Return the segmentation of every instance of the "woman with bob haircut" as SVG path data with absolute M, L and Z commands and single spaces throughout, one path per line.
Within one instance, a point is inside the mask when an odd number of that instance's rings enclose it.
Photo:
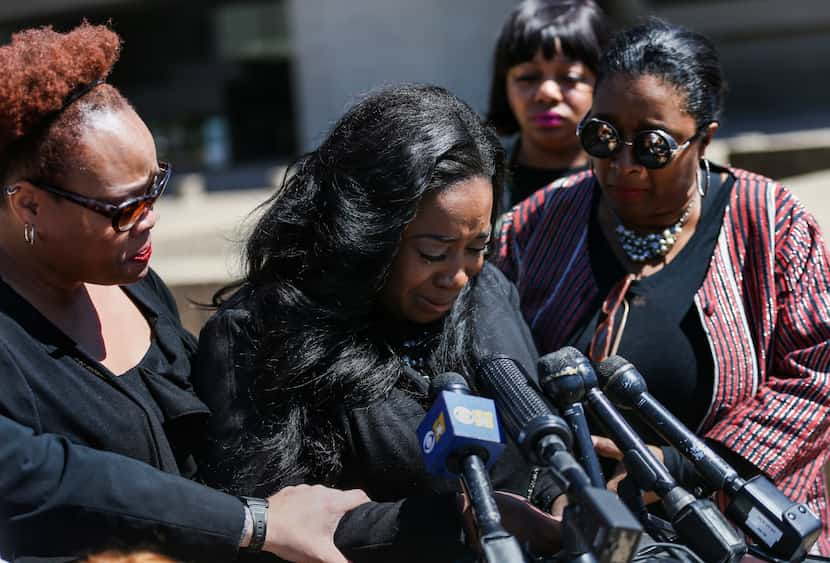
M 439 87 L 406 85 L 379 90 L 359 102 L 338 121 L 320 147 L 300 158 L 285 185 L 268 203 L 246 246 L 247 272 L 241 285 L 202 330 L 193 386 L 212 409 L 208 447 L 199 462 L 206 483 L 239 494 L 268 494 L 288 484 L 307 483 L 363 488 L 374 502 L 347 514 L 336 532 L 337 544 L 352 561 L 454 561 L 469 553 L 460 539 L 462 524 L 457 507 L 458 482 L 428 475 L 415 431 L 430 405 L 429 380 L 449 370 L 463 374 L 474 390 L 476 366 L 484 353 L 503 352 L 534 369 L 537 355 L 511 286 L 496 268 L 485 262 L 503 178 L 503 153 L 496 136 L 465 103 Z M 524 512 L 543 515 L 543 532 L 533 531 L 537 541 L 557 540 L 557 527 L 531 504 L 547 511 L 559 491 L 548 475 L 527 465 L 512 444 L 492 468 L 493 486 L 525 497 Z
M 509 208 L 542 187 L 561 177 L 586 170 L 589 159 L 576 138 L 576 126 L 590 107 L 599 59 L 608 38 L 608 25 L 605 15 L 593 0 L 523 0 L 516 5 L 504 23 L 495 48 L 487 118 L 501 136 L 505 136 L 508 167 L 504 203 Z
M 583 148 L 591 157 L 593 170 L 557 182 L 533 195 L 511 212 L 501 233 L 497 264 L 518 286 L 523 310 L 542 354 L 571 344 L 597 362 L 618 353 L 634 364 L 644 376 L 650 393 L 729 461 L 745 479 L 763 473 L 795 501 L 806 503 L 824 522 L 816 550 L 830 554 L 827 530 L 830 523 L 824 473 L 830 446 L 830 267 L 822 234 L 814 218 L 785 186 L 752 172 L 717 165 L 705 159 L 705 152 L 720 124 L 725 87 L 718 54 L 712 43 L 701 34 L 654 19 L 618 34 L 600 63 L 592 107 L 578 129 Z M 654 448 L 690 490 L 700 485 L 699 476 L 671 447 Z M 597 440 L 599 453 L 619 461 L 622 453 L 606 439 Z M 625 474 L 621 471 L 610 481 L 613 488 Z

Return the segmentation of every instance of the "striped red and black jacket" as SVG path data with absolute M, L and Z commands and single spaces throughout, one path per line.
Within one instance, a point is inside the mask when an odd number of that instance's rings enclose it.
M 785 187 L 757 174 L 733 168 L 735 183 L 707 274 L 693 298 L 712 352 L 715 373 L 712 399 L 698 433 L 719 442 L 758 467 L 793 499 L 806 502 L 823 521 L 824 530 L 817 547 L 822 554 L 830 554 L 829 513 L 823 468 L 827 460 L 830 435 L 830 272 L 825 244 L 815 219 Z M 587 172 L 556 181 L 519 204 L 507 215 L 500 232 L 496 263 L 518 287 L 522 309 L 542 354 L 564 346 L 597 297 L 598 289 L 591 270 L 587 245 L 592 195 L 598 184 L 591 173 Z

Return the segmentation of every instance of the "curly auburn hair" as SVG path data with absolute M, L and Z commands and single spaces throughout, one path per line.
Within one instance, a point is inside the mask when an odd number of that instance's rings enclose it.
M 137 551 L 129 553 L 124 553 L 117 551 L 108 551 L 91 555 L 80 561 L 83 563 L 176 563 L 173 559 L 161 554 L 149 551 Z
M 107 77 L 120 54 L 121 38 L 107 27 L 83 23 L 68 33 L 59 33 L 48 27 L 26 30 L 13 35 L 11 43 L 0 47 L 0 100 L 0 175 L 5 182 L 11 172 L 24 172 L 33 178 L 48 179 L 60 175 L 60 169 L 71 162 L 73 148 L 80 137 L 82 120 L 86 110 L 104 107 L 123 108 L 129 104 L 114 87 L 107 85 L 96 86 L 78 98 L 73 95 Z M 83 98 L 84 104 L 74 103 Z

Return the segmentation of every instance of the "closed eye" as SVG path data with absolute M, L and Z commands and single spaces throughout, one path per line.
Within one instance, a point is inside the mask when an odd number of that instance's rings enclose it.
M 439 262 L 443 261 L 447 258 L 446 254 L 433 255 L 425 253 L 421 251 L 417 251 L 421 257 L 429 262 Z
M 490 243 L 488 240 L 483 246 L 477 247 L 469 247 L 466 249 L 470 252 L 480 254 L 487 254 L 487 253 L 490 249 Z
M 565 77 L 563 77 L 562 81 L 563 83 L 576 85 L 577 84 L 590 84 L 590 81 L 588 77 L 583 75 L 568 75 Z

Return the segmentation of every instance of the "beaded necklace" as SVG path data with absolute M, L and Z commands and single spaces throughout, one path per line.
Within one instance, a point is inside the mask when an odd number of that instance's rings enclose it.
M 659 232 L 641 235 L 624 226 L 618 216 L 614 215 L 618 224 L 615 232 L 622 248 L 631 261 L 641 263 L 665 256 L 677 241 L 677 235 L 683 227 L 691 213 L 695 200 L 693 199 L 686 207 L 678 221 L 672 225 Z

